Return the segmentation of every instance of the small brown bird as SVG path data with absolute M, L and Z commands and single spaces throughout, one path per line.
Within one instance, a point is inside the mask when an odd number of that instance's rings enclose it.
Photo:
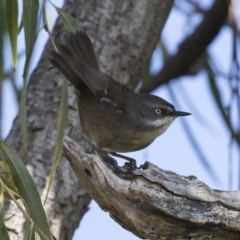
M 83 135 L 93 143 L 98 148 L 116 156 L 120 156 L 132 162 L 132 168 L 136 168 L 135 160 L 129 158 L 115 153 L 118 152 L 129 152 L 139 150 L 145 148 L 167 129 L 176 117 L 189 115 L 191 113 L 176 111 L 173 105 L 159 97 L 148 94 L 137 94 L 100 71 L 92 43 L 88 36 L 83 32 L 78 32 L 68 34 L 65 40 L 65 44 L 57 44 L 58 51 L 51 51 L 47 58 L 53 66 L 57 68 L 75 87 L 78 98 L 78 102 L 80 117 L 80 124 Z

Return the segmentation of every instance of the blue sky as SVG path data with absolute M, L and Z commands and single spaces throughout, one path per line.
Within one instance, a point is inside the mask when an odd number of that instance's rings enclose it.
M 191 102 L 197 110 L 207 122 L 199 121 L 197 113 L 183 119 L 176 119 L 167 131 L 153 142 L 149 147 L 141 151 L 130 153 L 127 155 L 138 160 L 138 164 L 141 164 L 147 160 L 155 164 L 165 170 L 170 170 L 184 176 L 194 175 L 212 188 L 225 190 L 229 189 L 229 171 L 231 174 L 233 182 L 230 189 L 237 189 L 239 174 L 239 156 L 235 145 L 229 150 L 230 136 L 221 118 L 211 94 L 206 77 L 205 72 L 200 72 L 197 76 L 183 77 L 179 80 L 173 81 L 170 84 L 178 100 L 180 108 L 177 110 L 191 112 L 190 107 L 183 96 L 182 89 L 189 95 Z M 73 240 L 84 239 L 89 239 L 119 240 L 125 239 L 132 240 L 139 239 L 121 227 L 111 219 L 108 213 L 102 211 L 93 200 L 90 205 L 90 209 L 81 222 L 80 227 L 75 233 Z M 192 20 L 189 28 L 189 21 L 185 19 L 180 12 L 174 9 L 171 13 L 163 32 L 162 37 L 165 42 L 168 49 L 171 53 L 177 52 L 178 45 L 201 19 L 198 15 Z M 222 71 L 228 73 L 230 67 L 231 51 L 231 33 L 227 27 L 224 27 L 218 36 L 209 47 L 209 51 Z M 3 88 L 3 136 L 5 137 L 11 128 L 12 122 L 18 111 L 12 90 L 9 82 L 5 82 Z M 183 129 L 182 121 L 189 125 L 199 144 L 214 170 L 220 180 L 218 183 L 214 182 L 204 168 L 192 147 Z M 47 34 L 43 32 L 39 36 L 32 65 L 32 69 L 36 66 L 42 50 L 45 44 L 47 38 Z M 155 74 L 163 64 L 160 51 L 156 50 L 153 56 L 151 70 Z M 167 86 L 164 86 L 151 93 L 160 96 L 170 102 L 174 103 L 168 92 Z M 227 86 L 227 82 L 224 78 L 219 78 L 219 82 L 225 102 L 229 100 L 230 93 Z M 19 50 L 24 49 L 23 36 L 19 37 Z M 22 81 L 21 77 L 22 71 L 17 71 L 18 83 L 20 87 Z M 50 20 L 53 21 L 57 15 L 50 10 L 51 16 Z M 19 63 L 19 69 L 24 65 L 24 58 Z M 6 60 L 11 49 L 6 49 Z M 207 7 L 211 1 L 205 0 L 204 3 Z M 55 1 L 59 7 L 62 3 L 59 1 Z M 228 158 L 230 153 L 232 153 L 232 159 Z M 237 12 L 239 18 L 239 4 Z M 124 163 L 121 159 L 118 164 Z M 6 69 L 10 66 L 6 64 Z

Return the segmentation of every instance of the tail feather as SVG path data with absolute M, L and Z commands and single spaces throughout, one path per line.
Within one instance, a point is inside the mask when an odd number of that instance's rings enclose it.
M 98 69 L 98 63 L 91 40 L 89 38 L 84 32 L 78 32 L 74 34 L 70 34 L 65 38 L 66 45 L 61 44 L 57 44 L 57 48 L 59 52 L 54 51 L 50 51 L 47 57 L 48 61 L 62 73 L 80 92 L 82 86 L 84 83 L 80 77 L 77 69 L 79 65 L 84 65 L 92 67 Z
M 88 36 L 88 35 L 83 32 L 77 32 L 76 34 L 70 33 L 69 37 L 66 39 L 67 47 L 69 47 L 69 49 L 68 50 L 73 54 L 71 55 L 75 56 L 75 60 L 80 64 L 86 65 L 99 69 L 98 63 L 94 49 L 91 41 Z

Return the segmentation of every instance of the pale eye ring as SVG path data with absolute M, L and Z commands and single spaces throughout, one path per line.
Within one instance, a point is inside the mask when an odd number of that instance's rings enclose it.
M 155 108 L 155 113 L 159 115 L 160 113 L 161 115 L 161 109 L 157 108 L 156 110 Z

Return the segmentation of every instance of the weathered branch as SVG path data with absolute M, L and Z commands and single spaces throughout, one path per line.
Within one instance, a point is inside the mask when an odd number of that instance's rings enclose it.
M 98 155 L 89 155 L 83 152 L 82 148 L 69 138 L 65 136 L 63 148 L 63 154 L 68 160 L 74 172 L 85 188 L 90 196 L 95 200 L 104 211 L 108 211 L 111 217 L 123 227 L 141 238 L 158 239 L 239 239 L 240 233 L 240 191 L 231 191 L 227 192 L 223 191 L 213 190 L 193 176 L 185 177 L 181 176 L 169 171 L 163 171 L 153 164 L 146 162 L 142 170 L 138 169 L 131 173 L 124 172 L 131 180 L 122 179 L 114 169 L 103 161 Z
M 152 91 L 156 88 L 163 84 L 167 83 L 171 80 L 178 77 L 189 74 L 191 73 L 191 69 L 194 64 L 207 47 L 213 40 L 220 30 L 222 26 L 225 22 L 227 17 L 228 12 L 229 0 L 222 0 L 220 1 L 216 0 L 208 12 L 204 16 L 203 20 L 193 33 L 188 37 L 179 45 L 179 49 L 177 53 L 169 58 L 160 72 L 156 75 L 151 77 L 148 81 L 144 81 L 140 90 L 143 93 L 148 93 Z

